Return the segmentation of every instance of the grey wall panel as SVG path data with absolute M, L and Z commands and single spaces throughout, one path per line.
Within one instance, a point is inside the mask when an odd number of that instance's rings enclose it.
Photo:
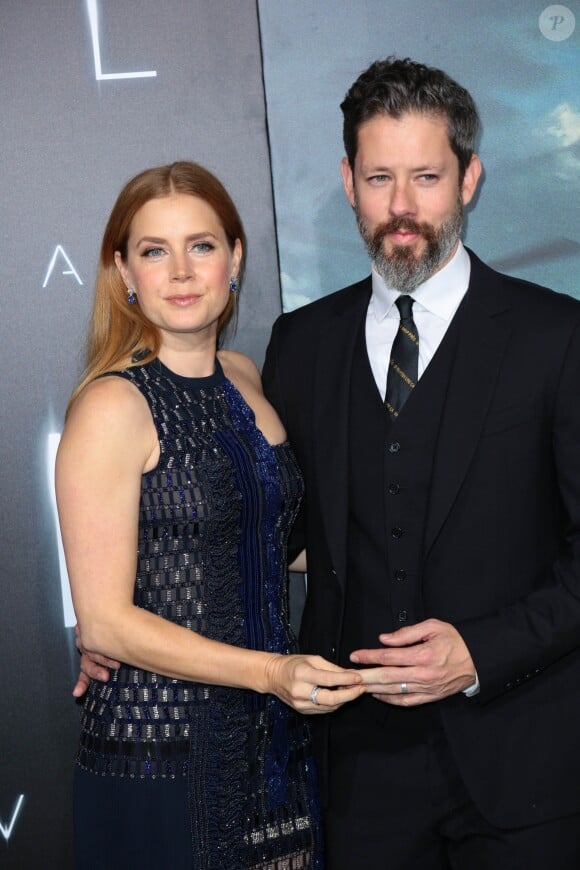
M 0 5 L 0 34 L 2 129 L 2 231 L 0 238 L 1 345 L 2 362 L 0 454 L 1 458 L 0 669 L 0 864 L 3 868 L 70 867 L 70 791 L 79 715 L 70 693 L 78 664 L 71 629 L 64 626 L 56 535 L 48 482 L 47 447 L 48 433 L 60 431 L 66 401 L 82 367 L 83 343 L 101 234 L 108 214 L 124 181 L 145 167 L 182 158 L 197 160 L 218 174 L 229 189 L 244 219 L 249 241 L 249 262 L 234 346 L 251 354 L 260 365 L 272 321 L 280 309 L 279 289 L 257 15 L 254 0 L 4 0 Z M 102 79 L 97 79 L 94 48 L 100 53 Z M 124 77 L 127 73 L 155 71 L 155 76 Z M 94 22 L 95 13 L 99 17 L 98 40 Z

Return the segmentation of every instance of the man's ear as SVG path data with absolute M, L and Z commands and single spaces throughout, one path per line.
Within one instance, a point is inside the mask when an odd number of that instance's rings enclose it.
M 461 187 L 461 194 L 463 205 L 466 206 L 471 200 L 475 194 L 482 171 L 482 164 L 477 154 L 473 154 L 466 169 Z
M 345 192 L 350 205 L 354 208 L 355 204 L 354 181 L 353 172 L 347 157 L 343 157 L 341 164 L 341 173 Z

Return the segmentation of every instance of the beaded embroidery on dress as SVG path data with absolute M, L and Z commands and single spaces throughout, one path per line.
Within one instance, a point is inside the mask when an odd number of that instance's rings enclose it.
M 119 373 L 138 387 L 148 402 L 160 438 L 159 466 L 142 476 L 135 603 L 140 606 L 213 639 L 248 648 L 287 653 L 297 650 L 287 615 L 286 541 L 302 495 L 302 479 L 288 444 L 271 446 L 256 427 L 253 413 L 235 387 L 224 376 L 217 358 L 214 376 L 190 380 L 173 374 L 157 360 Z M 200 870 L 293 870 L 322 867 L 321 835 L 315 772 L 308 726 L 305 720 L 273 696 L 229 688 L 174 680 L 123 665 L 106 684 L 92 682 L 84 708 L 78 762 L 82 768 L 103 775 L 147 778 L 188 776 L 193 868 Z

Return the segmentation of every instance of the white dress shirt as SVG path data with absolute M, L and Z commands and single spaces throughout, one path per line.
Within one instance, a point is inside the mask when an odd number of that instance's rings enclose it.
M 438 348 L 468 288 L 471 262 L 466 250 L 460 240 L 457 249 L 450 261 L 439 271 L 414 290 L 412 297 L 415 301 L 413 307 L 413 317 L 419 336 L 418 379 L 422 375 Z M 400 317 L 395 302 L 400 292 L 389 287 L 372 266 L 372 293 L 367 312 L 365 329 L 367 352 L 376 384 L 383 401 L 385 397 L 388 367 L 391 349 L 399 327 Z M 476 681 L 462 692 L 470 698 L 479 692 L 480 684 L 476 673 Z
M 439 271 L 418 287 L 411 295 L 415 301 L 413 307 L 413 318 L 419 334 L 419 352 L 418 375 L 419 379 L 437 350 L 468 287 L 470 275 L 470 257 L 460 241 L 451 260 Z M 365 331 L 367 351 L 376 384 L 383 401 L 385 396 L 388 367 L 391 349 L 399 326 L 399 312 L 395 304 L 400 292 L 388 287 L 372 266 L 372 294 L 367 311 Z

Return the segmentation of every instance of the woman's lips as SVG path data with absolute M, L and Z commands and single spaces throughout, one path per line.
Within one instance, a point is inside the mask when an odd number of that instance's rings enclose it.
M 186 307 L 198 301 L 201 297 L 195 294 L 189 294 L 187 295 L 178 295 L 166 297 L 166 301 L 179 307 Z

